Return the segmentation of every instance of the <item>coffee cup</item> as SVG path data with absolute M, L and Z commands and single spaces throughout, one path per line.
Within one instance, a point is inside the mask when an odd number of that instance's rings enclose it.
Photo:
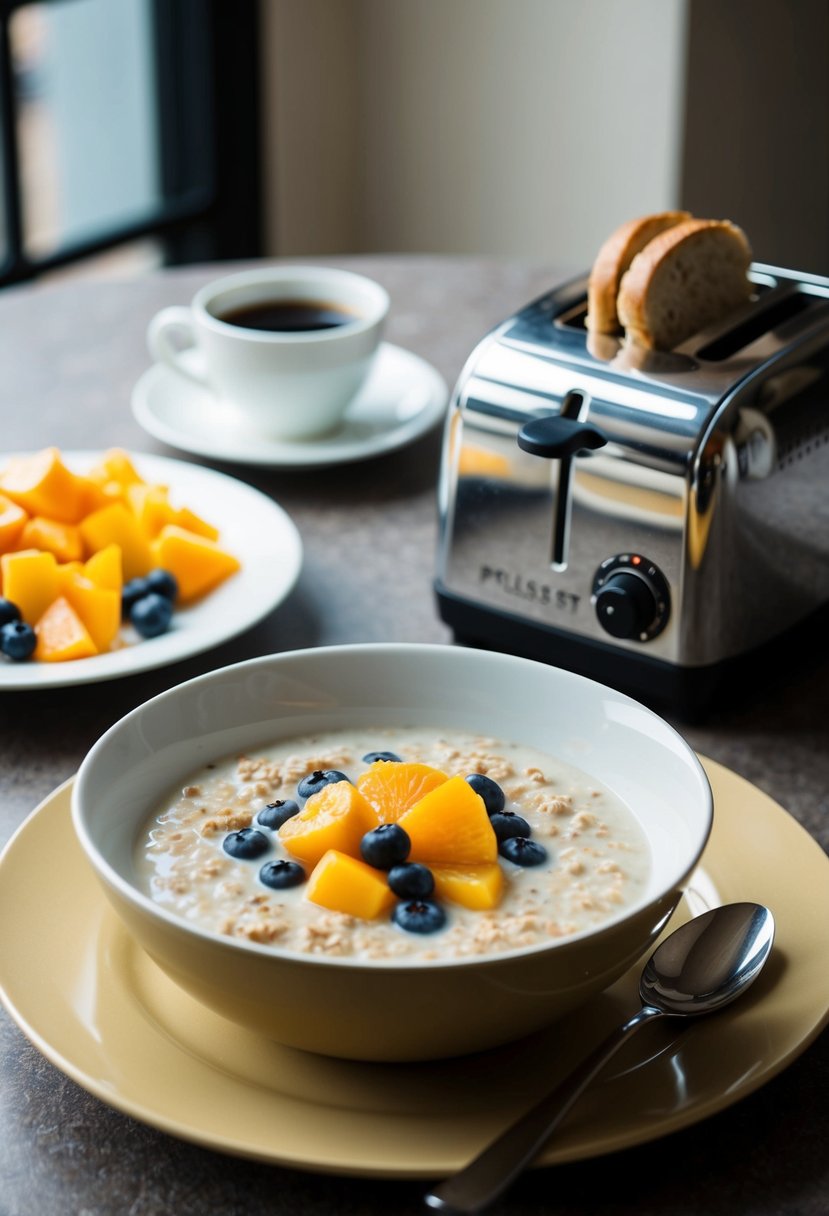
M 161 310 L 150 322 L 147 340 L 152 357 L 213 395 L 226 422 L 263 436 L 291 441 L 315 438 L 335 428 L 367 376 L 381 339 L 390 299 L 383 287 L 369 279 L 348 271 L 312 266 L 276 266 L 235 273 L 213 281 L 196 293 L 189 307 L 173 306 Z

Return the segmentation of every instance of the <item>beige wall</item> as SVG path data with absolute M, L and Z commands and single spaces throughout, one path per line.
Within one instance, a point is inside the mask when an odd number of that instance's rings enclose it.
M 545 258 L 581 267 L 620 219 L 677 202 L 687 0 L 264 0 L 267 97 L 266 167 L 269 186 L 271 252 L 288 255 L 356 251 L 417 251 L 501 254 Z

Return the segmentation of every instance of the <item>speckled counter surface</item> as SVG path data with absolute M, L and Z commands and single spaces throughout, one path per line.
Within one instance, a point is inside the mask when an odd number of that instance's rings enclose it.
M 76 770 L 88 747 L 120 715 L 172 684 L 215 667 L 276 650 L 357 641 L 452 641 L 434 610 L 431 579 L 436 527 L 435 487 L 441 436 L 436 432 L 385 458 L 337 468 L 286 472 L 228 466 L 223 469 L 272 495 L 294 518 L 304 542 L 304 563 L 297 589 L 271 617 L 230 644 L 171 668 L 77 689 L 0 694 L 0 844 L 6 840 L 40 800 Z M 420 1212 L 420 1185 L 310 1175 L 232 1159 L 173 1139 L 107 1108 L 46 1062 L 7 1017 L 0 1015 L 0 1216 L 266 1216 L 385 1216 Z M 693 1216 L 823 1216 L 829 1209 L 828 1035 L 824 1035 L 764 1089 L 706 1122 L 654 1144 L 597 1160 L 528 1174 L 492 1211 L 533 1216 L 540 1213 Z M 68 282 L 0 294 L 0 420 L 6 452 L 55 444 L 68 448 L 118 446 L 188 458 L 151 440 L 131 418 L 131 388 L 148 363 L 144 335 L 152 313 L 166 304 L 187 302 L 199 285 L 227 268 L 163 272 L 132 282 Z M 829 658 L 826 648 L 759 695 L 718 711 L 702 725 L 677 724 L 693 746 L 754 782 L 789 810 L 825 847 L 829 846 Z M 388 339 L 428 359 L 452 385 L 475 342 L 494 324 L 562 277 L 561 268 L 486 260 L 388 257 L 339 260 L 380 280 L 392 294 Z

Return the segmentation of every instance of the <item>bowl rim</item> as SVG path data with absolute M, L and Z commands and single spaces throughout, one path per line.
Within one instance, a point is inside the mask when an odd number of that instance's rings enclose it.
M 103 883 L 133 907 L 174 929 L 224 949 L 299 965 L 369 971 L 422 972 L 425 967 L 442 969 L 505 965 L 552 950 L 563 951 L 619 927 L 679 890 L 698 864 L 712 831 L 714 811 L 713 795 L 708 777 L 695 751 L 679 731 L 649 707 L 618 690 L 564 668 L 515 655 L 452 644 L 407 642 L 367 642 L 311 647 L 265 655 L 217 668 L 168 688 L 136 706 L 111 725 L 88 750 L 73 783 L 71 802 L 72 825 L 85 857 Z M 598 924 L 565 936 L 522 947 L 485 954 L 423 960 L 401 957 L 379 960 L 312 954 L 224 935 L 191 922 L 171 912 L 126 880 L 98 848 L 85 824 L 83 802 L 89 773 L 112 736 L 152 708 L 190 689 L 228 675 L 285 662 L 298 662 L 323 655 L 368 653 L 426 653 L 445 658 L 448 653 L 477 657 L 496 664 L 529 666 L 550 671 L 553 677 L 574 685 L 592 687 L 619 703 L 634 706 L 670 733 L 700 786 L 700 793 L 704 801 L 702 831 L 688 864 L 659 883 L 659 890 L 637 900 Z M 673 913 L 673 904 L 658 927 Z

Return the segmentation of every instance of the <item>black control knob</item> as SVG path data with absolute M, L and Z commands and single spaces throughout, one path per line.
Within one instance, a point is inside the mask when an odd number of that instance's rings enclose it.
M 658 604 L 654 591 L 639 574 L 617 571 L 610 575 L 595 595 L 595 608 L 598 619 L 603 628 L 614 637 L 625 639 L 639 638 L 648 633 L 658 615 Z

